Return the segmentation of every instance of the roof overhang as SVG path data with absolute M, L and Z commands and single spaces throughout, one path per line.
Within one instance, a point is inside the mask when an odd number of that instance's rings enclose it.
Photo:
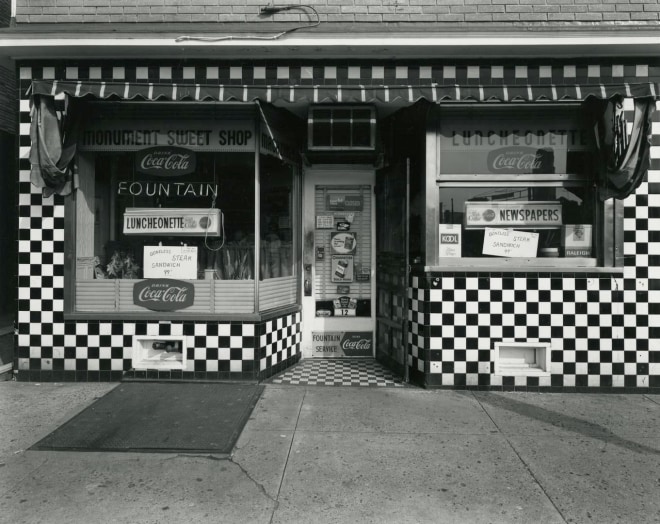
M 474 31 L 365 33 L 347 32 L 328 33 L 308 32 L 291 33 L 278 38 L 272 38 L 276 33 L 250 34 L 206 31 L 202 33 L 179 32 L 163 33 L 135 32 L 103 33 L 12 31 L 0 31 L 0 58 L 15 60 L 43 59 L 130 58 L 150 59 L 165 58 L 193 59 L 197 58 L 250 59 L 330 59 L 342 57 L 385 60 L 395 58 L 450 59 L 505 58 L 577 58 L 660 57 L 660 31 L 637 27 L 624 29 L 586 30 L 499 31 L 483 32 Z M 200 37 L 215 41 L 199 41 Z

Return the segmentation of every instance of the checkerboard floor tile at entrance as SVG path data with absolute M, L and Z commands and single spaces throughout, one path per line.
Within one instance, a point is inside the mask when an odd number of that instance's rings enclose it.
M 324 386 L 351 386 L 374 387 L 403 387 L 404 385 L 401 379 L 379 363 L 370 359 L 306 359 L 300 361 L 297 365 L 275 376 L 268 381 L 273 384 L 289 385 Z

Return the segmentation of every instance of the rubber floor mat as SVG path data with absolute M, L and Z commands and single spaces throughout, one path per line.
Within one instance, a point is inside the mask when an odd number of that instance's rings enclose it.
M 217 454 L 229 454 L 263 391 L 263 386 L 252 384 L 202 383 L 163 383 L 135 382 L 121 384 L 33 446 L 33 450 L 56 450 L 150 452 L 207 452 Z

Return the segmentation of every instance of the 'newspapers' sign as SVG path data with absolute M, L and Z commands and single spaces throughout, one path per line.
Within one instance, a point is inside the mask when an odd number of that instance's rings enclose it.
M 562 207 L 560 202 L 502 201 L 483 202 L 465 202 L 465 216 L 466 228 L 478 229 L 486 227 L 518 227 L 532 229 L 558 227 L 562 225 Z

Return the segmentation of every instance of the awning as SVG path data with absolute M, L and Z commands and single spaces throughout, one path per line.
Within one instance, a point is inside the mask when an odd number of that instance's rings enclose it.
M 414 103 L 422 99 L 432 102 L 516 102 L 579 101 L 591 97 L 606 99 L 616 97 L 657 99 L 660 94 L 660 85 L 652 82 L 601 84 L 554 84 L 460 85 L 456 84 L 400 85 L 248 85 L 229 84 L 215 85 L 210 84 L 123 82 L 38 80 L 32 82 L 31 95 L 86 97 L 100 99 L 131 100 L 249 102 L 257 100 L 267 102 L 320 103 Z
M 441 84 L 413 85 L 273 85 L 168 83 L 36 80 L 32 82 L 30 94 L 35 98 L 32 117 L 31 138 L 33 146 L 31 152 L 32 180 L 35 185 L 44 189 L 44 194 L 69 194 L 77 185 L 70 167 L 71 159 L 75 153 L 76 135 L 78 127 L 75 111 L 63 111 L 61 121 L 57 118 L 54 101 L 60 97 L 89 98 L 108 100 L 252 102 L 257 101 L 273 103 L 344 103 L 411 104 L 421 100 L 435 103 L 452 102 L 530 102 L 595 100 L 601 136 L 601 198 L 624 198 L 636 189 L 648 171 L 651 128 L 651 117 L 660 89 L 657 83 L 568 84 L 450 85 Z M 613 115 L 606 114 L 606 106 L 626 98 L 635 99 L 635 110 L 632 141 L 622 146 L 619 139 L 612 141 L 602 133 L 603 129 L 611 128 Z

